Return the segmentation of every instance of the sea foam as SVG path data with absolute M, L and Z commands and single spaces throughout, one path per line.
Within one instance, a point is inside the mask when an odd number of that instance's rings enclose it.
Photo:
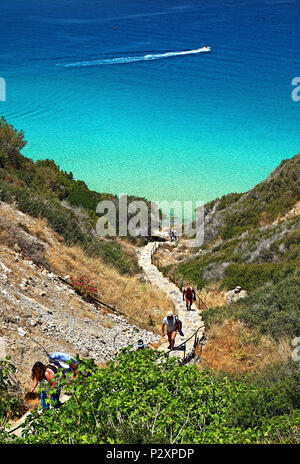
M 66 67 L 81 67 L 102 65 L 125 64 L 135 62 L 144 61 L 148 61 L 161 59 L 178 56 L 195 54 L 208 52 L 212 51 L 210 47 L 205 46 L 201 48 L 191 50 L 183 51 L 168 52 L 164 53 L 156 54 L 149 54 L 142 56 L 131 56 L 111 58 L 101 59 L 86 61 L 82 61 L 71 63 L 63 65 Z

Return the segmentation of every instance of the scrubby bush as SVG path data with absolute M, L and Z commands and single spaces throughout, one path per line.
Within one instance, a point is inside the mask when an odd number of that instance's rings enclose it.
M 210 309 L 203 314 L 207 327 L 211 327 L 215 324 L 231 318 L 242 321 L 251 328 L 255 329 L 258 333 L 268 335 L 277 341 L 284 337 L 288 337 L 292 338 L 300 335 L 300 278 L 291 278 L 278 283 L 275 285 L 268 285 L 257 290 L 248 297 L 226 307 L 214 308 Z
M 266 262 L 261 264 L 252 263 L 242 264 L 231 264 L 226 267 L 225 272 L 225 277 L 222 283 L 222 288 L 227 288 L 231 289 L 236 287 L 238 285 L 242 286 L 246 291 L 250 292 L 258 288 L 263 286 L 267 283 L 271 283 L 275 284 L 285 279 L 290 276 L 300 276 L 300 263 L 287 262 L 271 263 Z
M 275 385 L 258 385 L 256 381 L 231 379 L 225 376 L 221 378 L 214 375 L 209 371 L 200 372 L 195 365 L 180 366 L 175 359 L 159 359 L 159 353 L 147 349 L 142 352 L 130 351 L 126 349 L 104 369 L 99 369 L 90 361 L 83 362 L 79 368 L 79 374 L 70 385 L 67 379 L 61 381 L 72 398 L 58 410 L 53 409 L 42 415 L 35 413 L 35 418 L 31 426 L 26 427 L 21 442 L 30 443 L 87 443 L 110 444 L 136 443 L 260 443 L 277 440 L 276 422 L 288 424 L 288 419 L 299 428 L 299 417 L 296 413 L 299 401 L 292 397 L 289 383 L 283 380 L 276 396 Z M 291 432 L 287 424 L 286 433 Z M 273 418 L 274 424 L 270 423 Z
M 218 211 L 220 211 L 234 204 L 235 203 L 242 197 L 243 193 L 230 193 L 230 194 L 222 196 L 218 201 L 216 209 Z
M 20 153 L 20 151 L 26 144 L 23 131 L 18 131 L 12 127 L 14 126 L 8 124 L 3 115 L 0 119 L 0 167 L 4 167 L 8 164 L 18 169 L 22 166 L 23 157 Z
M 81 276 L 77 278 L 72 276 L 70 278 L 72 284 L 74 288 L 77 292 L 85 297 L 94 296 L 98 295 L 97 294 L 97 287 L 85 276 Z
M 249 325 L 258 329 L 261 333 L 270 335 L 277 340 L 286 336 L 291 337 L 300 336 L 300 278 L 295 278 L 283 281 L 273 286 L 265 287 L 262 291 L 258 291 L 252 294 L 247 300 L 247 302 L 240 302 L 240 319 L 244 321 Z
M 262 427 L 266 420 L 266 418 L 270 419 L 278 416 L 291 415 L 300 407 L 300 372 L 296 363 L 292 361 L 289 362 L 277 363 L 266 368 L 262 371 L 253 374 L 247 375 L 240 379 L 240 382 L 244 384 L 248 394 L 236 396 L 233 401 L 233 412 L 231 420 L 231 425 L 243 428 Z
M 7 357 L 6 359 L 0 359 L 0 443 L 6 442 L 9 438 L 8 433 L 4 430 L 7 429 L 8 419 L 19 414 L 22 401 L 12 395 L 11 390 L 12 387 L 11 376 L 16 370 L 12 363 L 10 362 L 10 358 Z

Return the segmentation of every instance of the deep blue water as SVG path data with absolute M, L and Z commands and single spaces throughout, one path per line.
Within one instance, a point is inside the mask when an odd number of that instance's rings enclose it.
M 198 199 L 206 201 L 233 191 L 244 191 L 265 178 L 283 159 L 291 157 L 300 151 L 300 103 L 291 101 L 292 78 L 300 74 L 300 0 L 240 0 L 50 0 L 0 0 L 0 76 L 7 80 L 7 102 L 0 102 L 0 113 L 19 129 L 24 129 L 28 144 L 23 153 L 34 159 L 51 157 L 65 170 L 71 170 L 77 178 L 85 180 L 90 187 L 102 191 L 142 195 L 154 200 Z M 143 56 L 195 50 L 206 44 L 212 46 L 212 52 L 139 60 Z

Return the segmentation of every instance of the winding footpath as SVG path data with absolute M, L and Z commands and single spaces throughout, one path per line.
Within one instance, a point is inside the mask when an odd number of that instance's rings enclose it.
M 142 269 L 145 276 L 149 282 L 157 287 L 165 293 L 167 297 L 172 301 L 175 307 L 175 313 L 182 322 L 182 330 L 185 336 L 181 337 L 177 332 L 175 343 L 175 346 L 178 346 L 194 334 L 199 327 L 198 336 L 200 339 L 204 334 L 205 328 L 200 312 L 194 303 L 192 306 L 192 310 L 187 311 L 185 302 L 182 297 L 182 293 L 176 285 L 163 276 L 156 266 L 152 264 L 152 255 L 162 243 L 174 245 L 170 242 L 149 242 L 148 244 L 137 252 L 139 265 Z M 194 337 L 186 342 L 186 355 L 188 355 L 193 349 L 195 337 Z M 168 341 L 166 336 L 164 343 L 160 346 L 159 350 L 164 351 L 168 351 Z M 178 351 L 174 350 L 169 354 L 183 359 L 183 351 Z

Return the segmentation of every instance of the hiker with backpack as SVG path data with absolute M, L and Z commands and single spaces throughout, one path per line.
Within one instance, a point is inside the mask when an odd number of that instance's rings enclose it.
M 38 385 L 42 385 L 44 390 L 40 393 L 41 405 L 43 409 L 49 409 L 50 405 L 46 404 L 47 394 L 51 388 L 56 388 L 56 392 L 51 395 L 51 402 L 54 408 L 58 408 L 61 404 L 59 400 L 61 389 L 59 385 L 54 378 L 59 369 L 62 369 L 64 373 L 68 373 L 73 372 L 73 378 L 76 378 L 78 371 L 78 363 L 74 357 L 66 353 L 58 352 L 51 353 L 48 358 L 49 364 L 45 366 L 42 362 L 36 362 L 33 367 L 31 376 L 34 383 L 32 393 Z
M 162 335 L 164 338 L 165 334 L 165 328 L 166 326 L 167 337 L 168 335 L 169 344 L 168 349 L 169 349 L 173 350 L 177 331 L 179 331 L 180 335 L 183 336 L 182 330 L 182 324 L 180 320 L 179 321 L 178 316 L 173 316 L 173 315 L 172 311 L 168 311 L 167 315 L 166 316 L 163 320 L 162 327 Z
M 189 285 L 187 285 L 183 290 L 183 302 L 185 299 L 186 303 L 186 308 L 187 310 L 191 310 L 192 303 L 196 300 L 196 295 L 195 291 L 193 287 Z
M 40 393 L 41 405 L 44 410 L 49 409 L 51 405 L 47 402 L 47 395 L 49 391 L 54 388 L 56 389 L 55 393 L 51 393 L 51 402 L 54 408 L 58 408 L 61 404 L 59 400 L 61 389 L 57 382 L 56 382 L 54 378 L 57 371 L 56 365 L 49 364 L 45 366 L 42 362 L 36 362 L 32 369 L 31 377 L 33 381 L 33 386 L 32 393 L 39 384 L 44 388 Z

